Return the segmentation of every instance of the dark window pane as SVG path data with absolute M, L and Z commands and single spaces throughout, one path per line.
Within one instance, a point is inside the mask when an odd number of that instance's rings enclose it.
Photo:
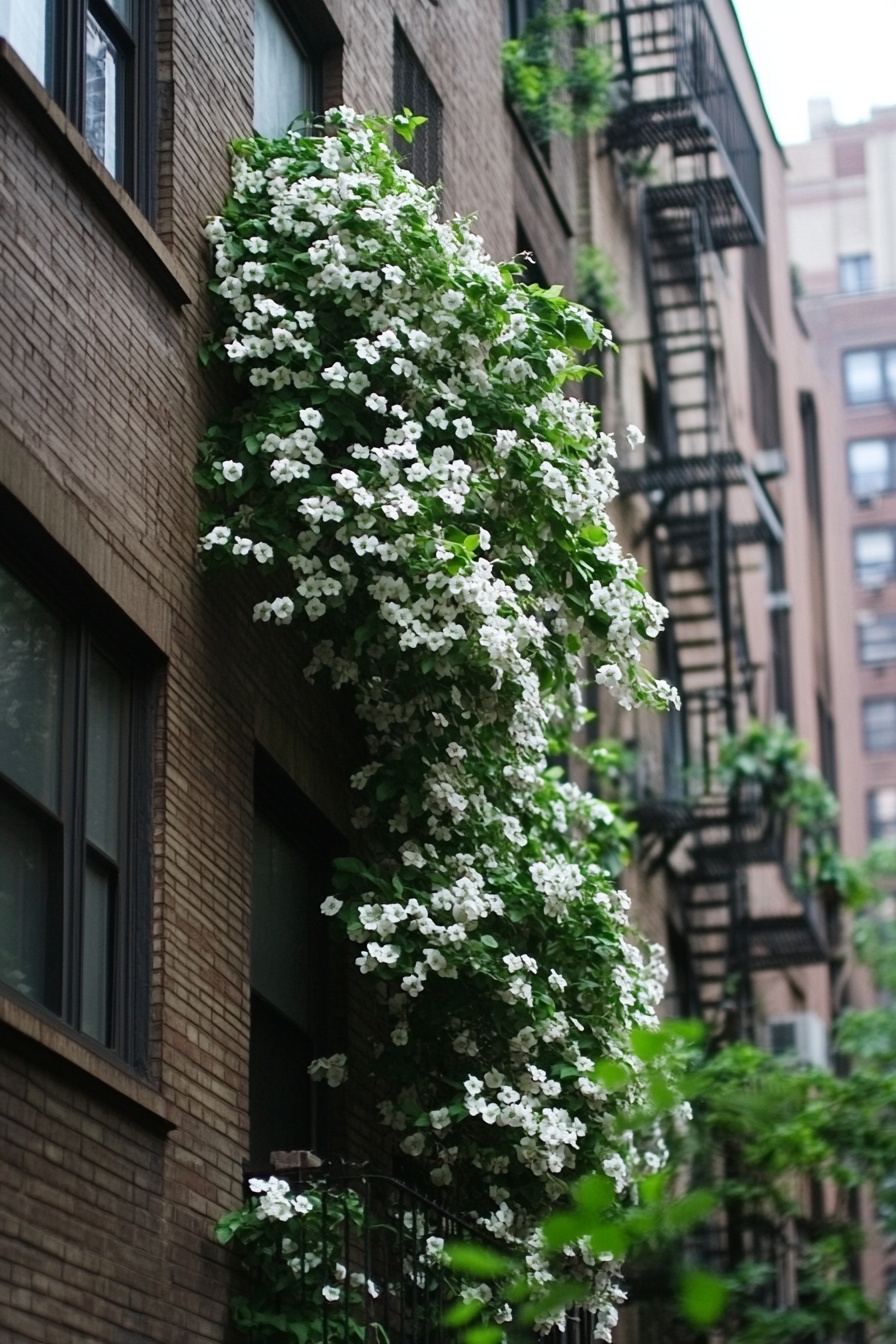
M 119 856 L 119 822 L 121 810 L 121 757 L 125 718 L 125 682 L 121 674 L 95 650 L 91 651 L 88 697 L 87 748 L 86 837 L 113 860 Z
M 81 945 L 81 999 L 80 1030 L 105 1045 L 111 1044 L 111 992 L 115 876 L 99 859 L 89 855 L 86 863 L 84 883 Z
M 42 822 L 26 808 L 0 795 L 0 979 L 57 1013 L 61 1011 L 62 934 L 58 876 L 58 833 L 52 821 Z
M 108 5 L 127 28 L 131 29 L 133 26 L 133 0 L 106 0 Z
M 321 897 L 313 886 L 308 860 L 302 851 L 262 815 L 256 815 L 253 851 L 251 955 L 251 980 L 253 988 L 294 1024 L 310 1034 L 312 1030 L 313 994 L 311 939 Z
M 399 138 L 396 139 L 396 148 L 406 168 L 424 185 L 434 185 L 440 180 L 442 171 L 442 103 L 422 64 L 401 29 L 396 24 L 393 49 L 393 101 L 395 112 L 408 108 L 414 115 L 427 117 L 426 123 L 418 128 L 410 145 Z
M 313 1147 L 314 1142 L 313 1093 L 307 1070 L 312 1058 L 312 1048 L 308 1037 L 288 1019 L 254 992 L 251 999 L 249 1093 L 250 1133 L 250 1162 L 254 1165 L 267 1165 L 271 1151 Z
M 253 123 L 257 133 L 270 138 L 281 136 L 295 118 L 312 107 L 311 66 L 272 0 L 255 0 L 254 13 L 254 104 Z
M 84 133 L 86 140 L 111 174 L 120 176 L 119 100 L 123 74 L 120 55 L 111 39 L 92 14 L 88 13 L 85 38 L 85 72 Z
M 896 699 L 875 699 L 863 701 L 863 724 L 865 749 L 869 751 L 896 751 Z
M 59 806 L 61 689 L 63 665 L 63 632 L 59 620 L 6 570 L 0 567 L 0 771 L 54 812 Z

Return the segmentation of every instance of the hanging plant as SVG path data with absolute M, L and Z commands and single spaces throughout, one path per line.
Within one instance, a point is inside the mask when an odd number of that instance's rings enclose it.
M 566 9 L 554 0 L 547 1 L 528 22 L 520 37 L 506 40 L 502 46 L 502 63 L 507 94 L 518 107 L 539 140 L 547 140 L 553 132 L 571 136 L 603 128 L 609 118 L 612 108 L 613 58 L 609 49 L 592 40 L 600 17 L 580 8 Z
M 630 1118 L 642 1101 L 641 1063 L 628 1046 L 631 1029 L 653 1025 L 665 975 L 661 947 L 643 947 L 627 923 L 628 902 L 604 862 L 629 835 L 612 808 L 546 770 L 548 741 L 567 736 L 583 716 L 577 679 L 584 657 L 621 704 L 670 705 L 677 695 L 645 669 L 640 654 L 666 614 L 644 591 L 635 562 L 621 551 L 605 508 L 615 492 L 613 437 L 599 431 L 593 408 L 562 393 L 584 350 L 609 339 L 588 312 L 551 291 L 517 284 L 518 267 L 493 263 L 467 221 L 439 222 L 435 195 L 398 165 L 388 145 L 393 124 L 341 109 L 327 113 L 328 135 L 238 142 L 234 147 L 232 196 L 207 231 L 215 249 L 218 319 L 204 355 L 229 367 L 244 394 L 236 410 L 210 427 L 196 477 L 207 496 L 200 551 L 210 566 L 250 566 L 271 585 L 253 617 L 272 626 L 300 625 L 310 643 L 304 675 L 350 689 L 369 758 L 353 779 L 360 853 L 337 863 L 336 891 L 322 907 L 358 946 L 358 971 L 387 983 L 392 1026 L 377 1061 L 332 1057 L 312 1065 L 312 1076 L 338 1086 L 347 1068 L 375 1067 L 386 1090 L 380 1118 L 432 1186 L 455 1185 L 460 1204 L 494 1235 L 525 1247 L 533 1270 L 549 1282 L 552 1269 L 539 1249 L 538 1218 L 566 1193 L 572 1172 L 598 1169 L 611 1173 L 621 1198 L 640 1172 L 663 1164 L 663 1147 L 637 1141 Z M 573 1246 L 568 1253 L 608 1331 L 618 1293 L 614 1267 Z M 306 643 L 292 641 L 271 656 L 301 656 Z

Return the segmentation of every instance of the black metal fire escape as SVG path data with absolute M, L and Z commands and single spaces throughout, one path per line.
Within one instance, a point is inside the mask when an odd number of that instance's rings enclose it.
M 825 960 L 825 946 L 805 908 L 796 907 L 793 915 L 753 918 L 749 908 L 746 868 L 753 863 L 787 863 L 784 829 L 756 796 L 718 792 L 715 769 L 720 740 L 744 727 L 753 710 L 753 673 L 741 603 L 739 550 L 746 545 L 782 542 L 781 522 L 770 496 L 735 444 L 727 416 L 722 342 L 713 294 L 712 253 L 764 242 L 760 154 L 703 0 L 606 0 L 605 16 L 617 64 L 617 110 L 606 133 L 608 147 L 622 156 L 652 155 L 656 171 L 668 179 L 641 191 L 641 227 L 661 419 L 660 443 L 651 444 L 645 468 L 619 472 L 620 493 L 645 495 L 651 507 L 646 532 L 652 550 L 654 587 L 670 614 L 664 646 L 665 673 L 680 688 L 679 797 L 643 805 L 641 831 L 653 834 L 659 863 L 681 854 L 680 840 L 689 835 L 689 865 L 672 867 L 702 1013 L 719 1029 L 752 1035 L 751 972 Z M 735 490 L 753 502 L 751 509 L 729 507 Z

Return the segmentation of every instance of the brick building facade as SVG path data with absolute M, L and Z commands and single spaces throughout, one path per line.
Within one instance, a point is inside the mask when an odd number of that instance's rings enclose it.
M 258 943 L 277 897 L 276 874 L 284 864 L 313 905 L 332 852 L 347 843 L 348 779 L 359 753 L 349 703 L 294 681 L 296 635 L 247 622 L 251 594 L 203 578 L 196 560 L 195 446 L 225 387 L 199 369 L 195 353 L 208 321 L 204 224 L 228 191 L 227 143 L 279 108 L 274 73 L 309 102 L 391 111 L 410 89 L 430 114 L 419 171 L 442 180 L 445 214 L 474 212 L 494 256 L 530 250 L 545 281 L 572 285 L 575 241 L 605 246 L 621 276 L 620 355 L 601 393 L 610 424 L 645 423 L 650 455 L 633 466 L 642 472 L 667 454 L 670 415 L 682 457 L 729 456 L 732 519 L 745 548 L 729 579 L 743 594 L 743 625 L 736 632 L 680 597 L 677 619 L 724 655 L 693 693 L 715 704 L 726 651 L 751 630 L 750 682 L 729 722 L 784 709 L 820 755 L 825 648 L 803 558 L 808 545 L 799 392 L 825 401 L 790 308 L 783 243 L 782 168 L 728 0 L 697 6 L 729 58 L 728 79 L 762 165 L 766 225 L 754 216 L 737 184 L 734 234 L 702 240 L 676 284 L 712 290 L 711 328 L 697 368 L 678 375 L 703 386 L 721 353 L 728 367 L 726 412 L 708 429 L 684 425 L 656 363 L 668 342 L 658 326 L 640 230 L 646 198 L 621 138 L 538 144 L 504 98 L 498 50 L 506 23 L 526 19 L 497 0 L 310 0 L 302 6 L 243 0 L 202 7 L 169 0 L 67 0 L 52 9 L 24 4 L 0 41 L 0 207 L 6 360 L 0 382 L 0 628 L 11 650 L 0 691 L 0 918 L 0 1103 L 4 1132 L 0 1321 L 10 1344 L 183 1344 L 225 1338 L 229 1261 L 209 1240 L 215 1218 L 239 1199 L 244 1165 L 271 1147 L 278 1105 L 298 1117 L 282 1144 L 386 1161 L 361 1085 L 327 1110 L 306 1091 L 304 1062 L 332 1048 L 366 1050 L 376 1007 L 340 949 L 329 945 L 306 912 L 297 914 L 282 943 L 304 958 L 308 988 L 293 1001 L 273 955 L 250 958 L 250 914 Z M 647 933 L 679 944 L 676 1009 L 721 1014 L 733 924 L 708 943 L 671 878 L 631 874 Z M 830 987 L 823 955 L 794 968 L 766 954 L 757 1017 L 807 1010 L 830 1017 Z M 640 751 L 644 799 L 681 801 L 682 730 L 645 719 L 621 729 Z M 666 140 L 650 142 L 686 229 L 707 218 Z M 796 917 L 780 877 L 767 865 L 746 879 L 755 915 Z M 649 482 L 632 476 L 618 516 L 629 537 L 645 536 Z M 253 53 L 265 23 L 288 68 L 253 72 Z M 671 542 L 662 529 L 640 546 L 658 581 Z M 672 671 L 697 661 L 678 636 Z M 271 1072 L 293 1059 L 294 1075 L 272 1090 Z M 712 176 L 727 183 L 732 173 L 725 145 Z M 786 617 L 792 609 L 795 635 L 785 669 Z M 783 450 L 791 474 L 774 483 Z

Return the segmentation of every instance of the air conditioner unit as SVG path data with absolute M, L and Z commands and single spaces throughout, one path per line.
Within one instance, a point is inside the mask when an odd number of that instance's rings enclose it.
M 767 1026 L 768 1047 L 771 1054 L 777 1057 L 791 1057 L 794 1061 L 825 1069 L 829 1067 L 828 1048 L 828 1025 L 816 1014 L 807 1012 L 769 1019 Z

